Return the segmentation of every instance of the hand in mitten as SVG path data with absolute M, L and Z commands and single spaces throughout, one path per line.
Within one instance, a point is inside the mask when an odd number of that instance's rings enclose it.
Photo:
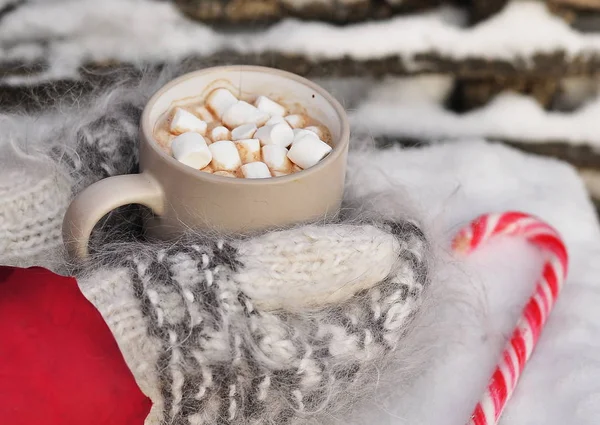
M 206 241 L 197 237 L 165 245 L 136 244 L 119 246 L 112 256 L 108 246 L 96 267 L 79 280 L 82 290 L 104 316 L 141 388 L 154 401 L 153 411 L 147 423 L 196 424 L 287 424 L 340 405 L 340 394 L 346 402 L 374 387 L 376 372 L 398 345 L 419 306 L 428 281 L 427 245 L 420 228 L 408 222 L 378 224 L 305 226 L 246 239 Z
M 142 425 L 150 409 L 150 400 L 142 394 L 125 362 L 111 333 L 99 313 L 81 293 L 74 279 L 60 276 L 41 268 L 22 269 L 0 266 L 0 374 L 0 423 L 9 425 L 30 425 L 34 424 L 57 425 Z

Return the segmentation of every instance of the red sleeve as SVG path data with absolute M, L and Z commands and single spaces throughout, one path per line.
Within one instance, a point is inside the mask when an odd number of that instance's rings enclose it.
M 126 364 L 115 340 L 99 312 L 81 293 L 75 279 L 57 275 L 43 268 L 24 269 L 0 266 L 0 413 L 1 423 L 15 425 L 142 425 L 151 408 L 151 402 L 140 390 Z

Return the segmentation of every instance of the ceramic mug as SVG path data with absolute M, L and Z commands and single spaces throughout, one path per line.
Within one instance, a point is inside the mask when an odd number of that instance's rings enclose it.
M 154 214 L 143 223 L 148 236 L 163 239 L 175 238 L 188 229 L 213 230 L 227 233 L 249 232 L 319 219 L 338 212 L 342 199 L 349 139 L 349 126 L 344 109 L 327 91 L 310 81 L 291 73 L 269 68 L 252 66 L 225 66 L 204 69 L 184 75 L 170 82 L 155 93 L 146 105 L 141 118 L 139 148 L 140 173 L 106 178 L 88 187 L 75 198 L 67 210 L 63 224 L 63 236 L 69 255 L 82 259 L 87 257 L 89 238 L 94 227 L 103 216 L 118 207 L 128 204 L 140 204 L 150 208 Z M 187 98 L 202 97 L 219 86 L 227 88 L 240 97 L 262 94 L 275 99 L 285 99 L 287 104 L 301 105 L 308 115 L 324 124 L 331 132 L 333 149 L 320 163 L 308 169 L 285 176 L 262 179 L 246 179 L 217 176 L 194 169 L 180 163 L 165 152 L 153 136 L 156 126 L 173 105 Z

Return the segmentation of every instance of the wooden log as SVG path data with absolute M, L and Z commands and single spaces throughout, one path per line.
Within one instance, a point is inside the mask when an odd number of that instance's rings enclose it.
M 536 141 L 502 140 L 496 138 L 494 140 L 505 144 L 523 151 L 529 153 L 550 157 L 565 161 L 578 168 L 585 169 L 595 169 L 600 171 L 600 150 L 588 145 L 577 145 L 566 142 L 554 141 Z M 420 139 L 405 137 L 377 136 L 375 139 L 376 146 L 383 148 L 399 145 L 405 147 L 418 147 L 427 146 L 437 142 Z
M 504 8 L 508 1 L 509 0 L 470 0 L 468 5 L 470 20 L 472 24 L 476 24 L 489 18 L 497 13 Z
M 572 9 L 577 10 L 589 11 L 591 10 L 596 11 L 600 11 L 600 0 L 548 0 L 548 3 L 553 6 Z
M 594 169 L 579 168 L 578 172 L 584 183 L 596 208 L 597 213 L 600 212 L 600 170 Z
M 600 14 L 600 0 L 546 0 L 549 10 L 556 15 L 561 17 L 575 29 L 584 32 L 599 32 L 600 28 L 598 25 Z
M 325 21 L 337 23 L 349 23 L 374 19 L 385 19 L 397 13 L 403 13 L 426 9 L 440 5 L 443 0 L 301 0 L 174 0 L 176 5 L 187 15 L 202 22 L 223 24 L 266 23 L 274 22 L 287 17 Z
M 560 79 L 556 78 L 537 78 L 515 77 L 504 77 L 500 75 L 495 78 L 481 79 L 458 79 L 455 84 L 454 90 L 451 96 L 451 109 L 457 112 L 464 112 L 484 106 L 496 96 L 502 92 L 510 91 L 530 96 L 534 98 L 539 104 L 545 108 L 550 108 L 560 89 Z
M 385 19 L 397 14 L 411 13 L 430 9 L 443 4 L 458 5 L 467 11 L 471 24 L 476 24 L 488 19 L 502 10 L 510 0 L 309 0 L 174 0 L 175 4 L 189 17 L 206 23 L 223 24 L 271 23 L 289 17 L 325 21 L 344 24 L 376 19 Z M 572 24 L 580 15 L 592 11 L 600 12 L 600 0 L 538 0 L 545 2 L 551 11 Z
M 281 18 L 281 6 L 278 0 L 234 0 L 230 1 L 224 0 L 175 0 L 175 4 L 187 15 L 193 18 L 206 22 L 221 22 L 234 23 L 264 21 L 271 21 Z
M 567 162 L 578 168 L 593 169 L 600 170 L 600 151 L 593 146 L 581 144 L 578 145 L 566 142 L 554 141 L 538 141 L 536 142 L 511 140 L 503 142 L 526 152 L 556 158 Z
M 421 53 L 409 58 L 393 55 L 375 59 L 357 60 L 347 56 L 333 59 L 315 59 L 301 55 L 290 55 L 277 52 L 266 52 L 255 54 L 242 54 L 232 51 L 222 51 L 209 56 L 198 56 L 190 57 L 184 61 L 192 68 L 197 69 L 208 66 L 230 64 L 245 64 L 275 67 L 307 77 L 364 77 L 409 76 L 423 74 L 450 74 L 460 79 L 483 80 L 505 79 L 524 80 L 553 79 L 567 77 L 600 77 L 600 54 L 571 57 L 567 57 L 563 52 L 537 54 L 532 57 L 512 60 L 497 60 L 473 57 L 462 59 L 440 56 L 437 52 Z M 0 82 L 7 77 L 29 75 L 34 76 L 46 68 L 45 62 L 28 63 L 0 62 Z M 80 72 L 82 76 L 98 70 L 117 70 L 131 68 L 132 64 L 113 61 L 100 63 L 89 63 L 82 67 Z M 152 67 L 160 67 L 165 63 L 151 63 L 146 65 Z

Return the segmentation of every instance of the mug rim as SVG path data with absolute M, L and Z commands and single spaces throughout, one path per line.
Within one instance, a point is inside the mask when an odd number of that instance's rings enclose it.
M 153 94 L 144 107 L 141 118 L 140 127 L 145 140 L 140 140 L 140 143 L 146 143 L 159 157 L 178 170 L 191 176 L 208 181 L 225 184 L 256 185 L 267 185 L 280 184 L 300 179 L 312 173 L 317 173 L 323 168 L 328 166 L 345 153 L 349 143 L 350 133 L 349 122 L 345 111 L 339 102 L 325 89 L 313 82 L 296 74 L 274 68 L 248 65 L 228 65 L 224 66 L 211 67 L 187 73 L 170 81 Z M 284 176 L 256 179 L 234 178 L 216 175 L 198 170 L 181 163 L 163 151 L 154 137 L 154 127 L 150 121 L 150 113 L 157 100 L 167 91 L 180 83 L 204 74 L 230 70 L 251 71 L 275 74 L 295 81 L 313 90 L 323 97 L 333 108 L 341 121 L 341 133 L 330 154 L 317 164 L 304 170 Z

